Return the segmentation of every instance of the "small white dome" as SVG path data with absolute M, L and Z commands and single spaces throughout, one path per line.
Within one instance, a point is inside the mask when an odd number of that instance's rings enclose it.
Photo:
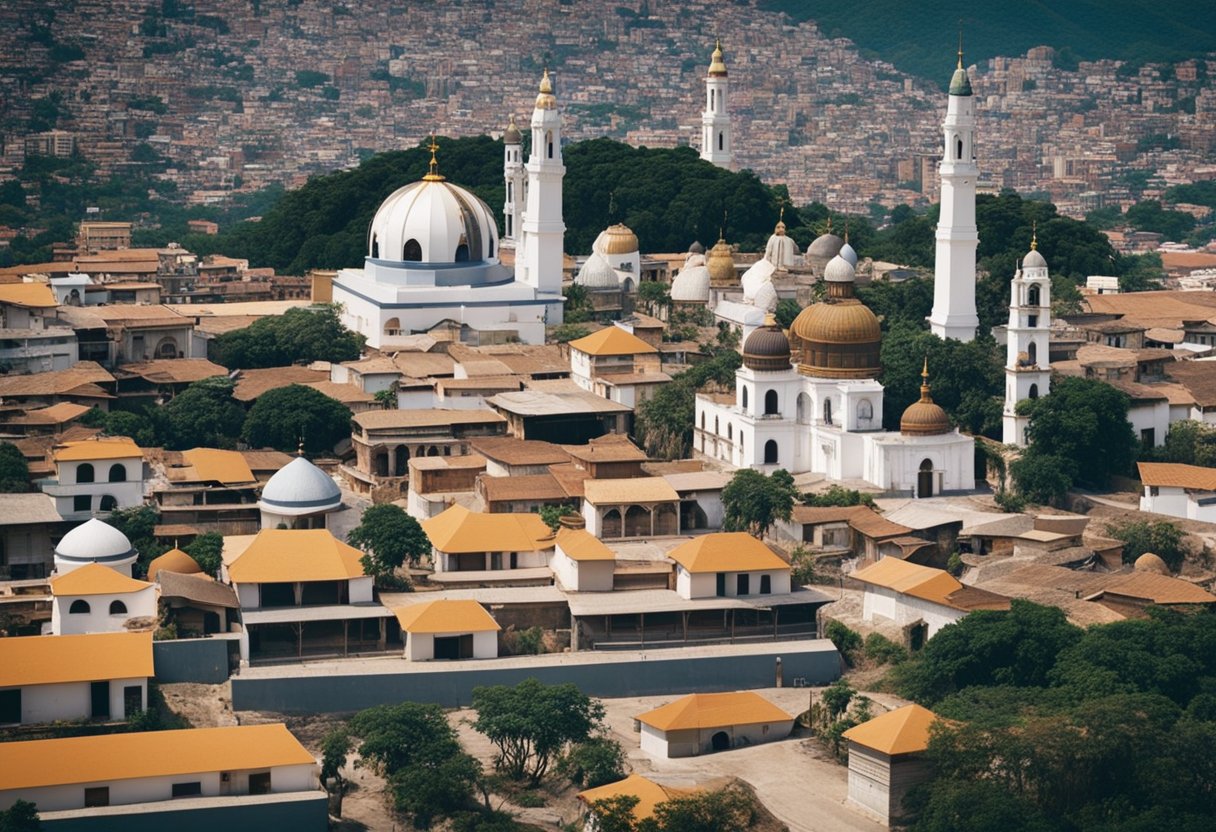
M 852 267 L 856 268 L 859 260 L 858 256 L 854 248 L 846 241 L 837 255 L 849 262 Z
M 679 302 L 708 302 L 709 298 L 711 276 L 708 269 L 704 263 L 704 257 L 700 255 L 695 255 L 687 260 L 685 266 L 677 275 L 673 281 L 670 292 L 671 300 Z
M 740 281 L 743 290 L 744 300 L 749 303 L 754 302 L 756 294 L 765 283 L 769 283 L 777 267 L 771 262 L 765 259 L 760 259 L 745 271 Z
M 778 297 L 777 292 L 771 281 L 761 284 L 754 297 L 752 303 L 756 308 L 761 309 L 767 312 L 775 312 L 778 302 Z
M 1023 268 L 1047 268 L 1048 264 L 1042 254 L 1037 251 L 1037 249 L 1032 249 L 1023 259 L 1022 264 Z
M 597 251 L 591 254 L 581 267 L 575 279 L 575 283 L 590 289 L 619 288 L 620 282 L 615 271 L 603 256 Z
M 683 269 L 699 266 L 705 266 L 707 263 L 704 253 L 700 252 L 690 252 L 685 261 Z
M 328 511 L 341 507 L 341 492 L 333 479 L 303 457 L 297 457 L 273 475 L 263 488 L 258 507 L 269 513 L 294 516 Z
M 495 259 L 498 249 L 497 225 L 491 210 L 482 200 L 467 190 L 439 178 L 416 182 L 398 189 L 381 204 L 370 225 L 368 256 L 382 261 L 450 264 L 460 262 L 480 262 Z
M 831 259 L 824 270 L 824 280 L 828 282 L 845 283 L 853 282 L 855 278 L 855 272 L 853 264 L 838 254 Z
M 808 255 L 817 258 L 829 259 L 839 254 L 845 243 L 842 238 L 829 232 L 819 236 L 812 242 L 807 251 Z
M 98 519 L 93 518 L 69 531 L 55 548 L 56 567 L 67 566 L 73 568 L 93 561 L 109 566 L 127 565 L 136 559 L 136 554 L 129 539 L 119 530 Z

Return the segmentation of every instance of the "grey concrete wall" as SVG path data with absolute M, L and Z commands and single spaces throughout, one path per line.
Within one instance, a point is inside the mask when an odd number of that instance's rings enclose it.
M 328 799 L 321 791 L 283 800 L 287 795 L 276 795 L 276 802 L 264 803 L 240 801 L 240 805 L 201 806 L 204 800 L 190 799 L 187 807 L 180 802 L 164 802 L 164 810 L 156 810 L 161 804 L 141 804 L 137 812 L 123 812 L 122 807 L 67 813 L 50 813 L 52 817 L 40 819 L 43 832 L 163 832 L 168 829 L 177 832 L 264 832 L 269 829 L 281 829 L 293 832 L 325 832 L 328 827 Z
M 201 638 L 153 642 L 154 671 L 157 681 L 163 683 L 190 682 L 209 684 L 220 684 L 229 677 L 229 651 L 236 649 L 237 642 L 227 639 Z
M 548 664 L 512 665 L 504 661 L 487 662 L 484 666 L 454 665 L 449 672 L 404 671 L 388 674 L 330 675 L 301 675 L 270 678 L 232 678 L 233 709 L 294 713 L 349 712 L 377 705 L 404 701 L 431 702 L 446 706 L 468 706 L 475 686 L 512 685 L 531 677 L 546 684 L 573 683 L 588 695 L 605 698 L 750 689 L 775 686 L 776 657 L 782 657 L 784 685 L 792 686 L 794 679 L 804 678 L 809 685 L 827 684 L 840 676 L 840 656 L 830 641 L 818 640 L 796 643 L 758 645 L 745 655 L 736 654 L 681 656 L 666 650 L 646 654 L 645 658 L 596 664 L 560 663 L 561 655 Z

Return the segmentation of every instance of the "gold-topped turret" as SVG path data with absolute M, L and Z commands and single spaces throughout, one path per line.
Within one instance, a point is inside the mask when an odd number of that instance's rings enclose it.
M 922 381 L 919 400 L 908 407 L 901 416 L 900 428 L 902 434 L 916 436 L 942 435 L 951 431 L 949 418 L 944 409 L 933 401 L 928 379 L 927 358 L 926 354 L 921 375 Z
M 428 173 L 423 177 L 423 181 L 433 182 L 436 181 L 444 181 L 445 177 L 439 174 L 436 153 L 439 147 L 435 139 L 434 133 L 432 134 L 430 144 L 426 147 L 431 151 L 431 156 Z
M 727 71 L 723 59 L 723 54 L 720 39 L 717 39 L 715 49 L 711 57 L 711 63 L 707 74 L 712 77 L 726 77 Z
M 539 86 L 539 90 L 535 105 L 536 109 L 556 109 L 556 99 L 553 93 L 553 85 L 547 67 L 545 67 Z

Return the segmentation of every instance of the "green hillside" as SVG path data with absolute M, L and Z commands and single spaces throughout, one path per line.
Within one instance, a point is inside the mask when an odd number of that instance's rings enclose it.
M 848 37 L 865 53 L 885 59 L 904 71 L 946 83 L 953 65 L 959 20 L 963 26 L 967 61 L 971 63 L 997 56 L 1017 56 L 1040 44 L 1070 50 L 1073 57 L 1085 60 L 1108 58 L 1139 62 L 1172 62 L 1216 51 L 1216 10 L 1210 0 L 1161 0 L 1152 4 L 1141 0 L 952 0 L 865 0 L 847 5 L 816 0 L 758 0 L 762 9 L 785 12 L 798 21 L 815 20 L 826 35 Z

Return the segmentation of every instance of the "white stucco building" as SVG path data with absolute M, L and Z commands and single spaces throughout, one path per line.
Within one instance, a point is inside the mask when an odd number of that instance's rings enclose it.
M 498 635 L 501 627 L 481 604 L 473 600 L 441 599 L 412 604 L 396 609 L 395 613 L 405 638 L 405 658 L 416 661 L 475 659 L 490 659 L 498 657 Z
M 106 514 L 116 509 L 143 505 L 145 486 L 143 451 L 128 437 L 113 437 L 66 442 L 53 449 L 52 457 L 56 470 L 56 479 L 42 482 L 42 490 L 55 499 L 57 512 L 66 520 L 86 520 L 98 514 Z
M 749 745 L 786 739 L 792 730 L 794 717 L 754 692 L 692 694 L 638 716 L 641 727 L 640 748 L 646 753 L 661 759 L 693 756 Z
M 1143 490 L 1139 506 L 1141 510 L 1185 519 L 1216 523 L 1216 469 L 1177 463 L 1155 463 L 1139 462 L 1138 467 Z
M 157 620 L 157 598 L 154 584 L 138 580 L 100 563 L 91 563 L 53 577 L 50 582 L 52 597 L 51 631 L 55 636 L 84 633 L 120 632 L 127 629 L 128 622 L 134 619 L 144 619 L 150 627 Z
M 730 169 L 732 160 L 732 152 L 730 118 L 727 106 L 728 76 L 724 62 L 720 40 L 715 46 L 705 80 L 706 92 L 705 108 L 702 113 L 701 158 L 721 167 Z
M 1016 413 L 1019 402 L 1044 396 L 1050 392 L 1051 370 L 1049 347 L 1051 320 L 1050 276 L 1045 258 L 1038 252 L 1036 238 L 1011 281 L 1009 319 L 1007 331 L 1007 360 L 1005 369 L 1006 383 L 1002 439 L 1005 444 L 1025 446 L 1029 416 Z M 1168 403 L 1163 395 L 1160 403 L 1165 423 L 1168 424 Z
M 550 564 L 558 586 L 565 590 L 575 592 L 611 592 L 614 587 L 614 575 L 616 562 L 614 553 L 598 539 L 584 530 L 574 530 L 562 528 L 556 534 L 554 551 Z
M 931 728 L 938 718 L 934 713 L 916 704 L 910 704 L 879 716 L 847 730 L 843 735 L 848 744 L 848 802 L 863 813 L 889 825 L 906 814 L 903 804 L 905 796 L 911 788 L 931 778 L 933 774 L 932 764 L 925 754 L 929 745 Z
M 861 480 L 881 489 L 924 497 L 947 491 L 974 490 L 974 441 L 951 427 L 946 412 L 932 401 L 925 368 L 921 400 L 905 409 L 898 432 L 883 430 L 883 386 L 878 382 L 881 329 L 876 316 L 854 296 L 854 266 L 842 255 L 836 255 L 825 268 L 828 298 L 801 311 L 787 337 L 771 318 L 743 342 L 743 366 L 737 371 L 735 395 L 700 393 L 695 403 L 694 451 L 735 467 L 822 473 L 834 481 Z
M 744 532 L 723 532 L 698 536 L 671 550 L 668 555 L 676 564 L 676 592 L 686 600 L 719 597 L 738 597 L 789 594 L 791 587 L 790 566 L 761 541 Z
M 281 525 L 289 529 L 326 529 L 328 515 L 342 508 L 341 490 L 331 477 L 302 456 L 298 456 L 268 479 L 258 502 L 261 529 L 276 529 Z
M 117 632 L 80 635 L 13 637 L 0 639 L 0 724 L 27 724 L 94 719 L 125 720 L 147 707 L 147 681 L 153 675 L 152 632 Z

